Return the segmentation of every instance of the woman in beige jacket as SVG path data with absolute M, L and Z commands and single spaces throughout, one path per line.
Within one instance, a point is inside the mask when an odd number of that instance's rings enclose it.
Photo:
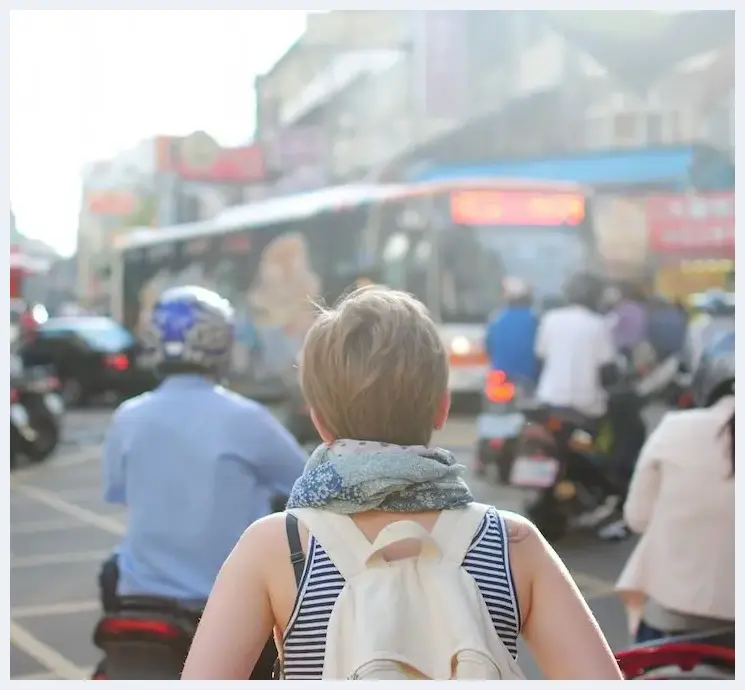
M 642 449 L 623 512 L 628 526 L 642 536 L 619 578 L 617 589 L 627 605 L 631 632 L 639 643 L 671 635 L 719 628 L 735 622 L 735 517 L 734 442 L 735 401 L 734 394 L 734 357 L 733 353 L 703 364 L 697 394 L 700 409 L 668 413 Z

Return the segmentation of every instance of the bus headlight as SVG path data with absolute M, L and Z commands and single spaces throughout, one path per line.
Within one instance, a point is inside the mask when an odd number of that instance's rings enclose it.
M 451 340 L 450 349 L 452 354 L 458 356 L 462 356 L 470 354 L 473 348 L 471 342 L 464 336 L 456 336 Z

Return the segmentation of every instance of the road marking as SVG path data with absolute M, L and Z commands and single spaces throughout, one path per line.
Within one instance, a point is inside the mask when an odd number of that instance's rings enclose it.
M 79 520 L 84 523 L 115 535 L 122 536 L 125 532 L 125 525 L 117 520 L 76 505 L 59 497 L 56 493 L 48 490 L 17 483 L 11 480 L 11 489 L 23 495 L 47 506 L 61 513 Z
M 59 518 L 55 520 L 44 520 L 28 521 L 11 524 L 10 531 L 11 535 L 16 534 L 29 534 L 51 532 L 69 530 L 90 527 L 86 524 L 77 519 L 71 519 Z
M 10 569 L 38 567 L 42 566 L 78 563 L 83 563 L 93 561 L 103 561 L 111 555 L 110 551 L 99 551 L 92 551 L 73 553 L 51 554 L 43 554 L 11 558 L 10 563 Z
M 40 672 L 16 676 L 11 676 L 11 680 L 33 680 L 60 679 L 56 673 L 52 671 L 48 671 L 44 672 Z
M 59 489 L 54 491 L 54 494 L 67 500 L 101 500 L 101 488 L 99 484 L 94 486 L 83 486 L 66 489 Z
M 587 598 L 599 598 L 609 595 L 615 591 L 615 583 L 583 572 L 570 571 L 573 578 L 578 587 L 589 595 Z
M 48 474 L 49 470 L 59 469 L 63 470 L 97 461 L 100 455 L 92 451 L 84 451 L 80 449 L 64 449 L 62 452 L 62 457 L 57 456 L 44 463 L 25 466 L 14 470 L 13 477 L 15 480 L 25 477 L 33 477 L 43 472 Z
M 87 669 L 81 668 L 50 646 L 41 641 L 20 625 L 11 619 L 10 624 L 10 640 L 12 644 L 61 678 L 72 680 L 84 680 L 89 676 Z
M 100 602 L 96 600 L 86 600 L 74 602 L 63 602 L 54 604 L 25 606 L 11 608 L 10 617 L 15 620 L 18 620 L 56 615 L 67 615 L 100 610 L 101 606 Z

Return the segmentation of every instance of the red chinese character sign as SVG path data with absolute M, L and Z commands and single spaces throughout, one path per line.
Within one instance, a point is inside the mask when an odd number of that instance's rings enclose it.
M 208 135 L 202 132 L 197 132 L 186 138 L 159 137 L 157 143 L 158 170 L 163 171 L 175 172 L 181 180 L 217 183 L 226 183 L 249 184 L 263 181 L 266 177 L 265 161 L 261 147 L 254 145 L 232 148 L 222 148 Z
M 734 257 L 735 237 L 735 227 L 734 192 L 710 193 L 651 196 L 647 201 L 647 216 L 649 245 L 652 250 L 662 254 L 681 254 L 726 257 Z

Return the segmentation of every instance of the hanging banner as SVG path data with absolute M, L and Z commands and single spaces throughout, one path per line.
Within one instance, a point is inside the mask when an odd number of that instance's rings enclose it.
M 704 253 L 708 255 L 727 257 L 734 255 L 735 239 L 735 210 L 734 191 L 733 192 L 707 193 L 651 196 L 647 199 L 646 206 L 649 240 L 651 250 L 662 253 Z

